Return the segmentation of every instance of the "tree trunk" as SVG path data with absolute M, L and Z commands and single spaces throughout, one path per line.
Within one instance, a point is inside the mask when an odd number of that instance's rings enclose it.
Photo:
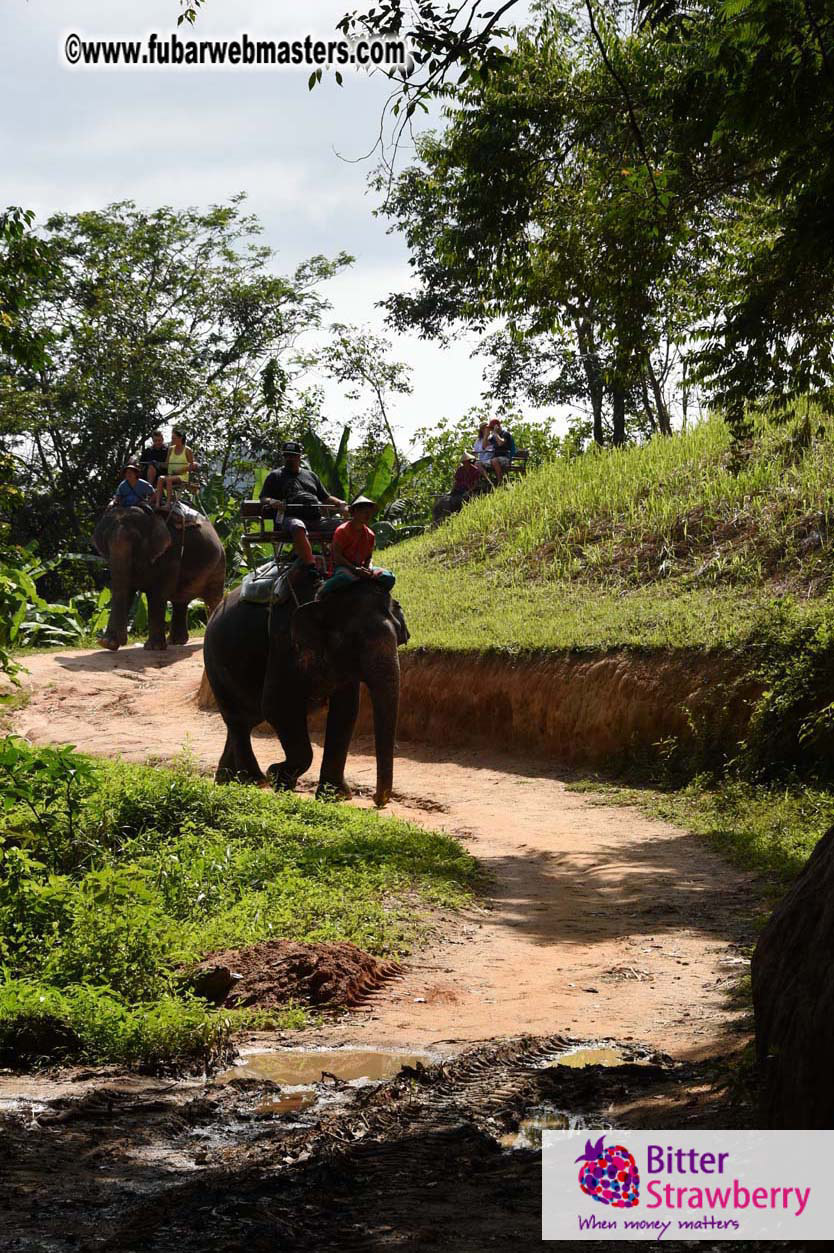
M 592 324 L 586 317 L 576 320 L 575 327 L 579 348 L 588 386 L 588 392 L 591 404 L 593 417 L 593 439 L 597 445 L 602 446 L 604 442 L 603 419 L 603 409 L 604 389 L 599 359 L 594 339 Z
M 616 447 L 622 446 L 626 443 L 625 409 L 626 396 L 624 388 L 620 379 L 616 378 L 611 388 L 612 400 L 612 444 Z
M 641 394 L 644 408 L 652 434 L 656 433 L 657 427 L 656 416 L 651 407 L 648 391 L 645 372 L 641 377 Z
M 671 420 L 663 392 L 649 356 L 647 360 L 647 375 L 654 397 L 659 429 L 661 434 L 668 436 L 672 434 Z

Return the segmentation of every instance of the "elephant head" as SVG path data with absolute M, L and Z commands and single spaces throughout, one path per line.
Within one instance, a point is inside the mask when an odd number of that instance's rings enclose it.
M 377 772 L 376 805 L 387 804 L 393 785 L 393 766 L 400 683 L 398 645 L 407 641 L 408 633 L 401 607 L 386 593 L 365 583 L 351 589 L 332 594 L 321 601 L 301 605 L 293 614 L 291 636 L 301 670 L 315 687 L 319 678 L 325 686 L 356 679 L 367 686 L 373 710 Z
M 168 527 L 160 516 L 147 507 L 139 506 L 129 508 L 114 506 L 105 511 L 98 523 L 93 536 L 93 543 L 100 554 L 108 560 L 111 574 L 111 603 L 108 624 L 99 641 L 104 647 L 114 650 L 127 643 L 127 617 L 132 598 L 137 589 L 146 588 L 153 574 L 153 566 L 171 546 L 172 538 Z

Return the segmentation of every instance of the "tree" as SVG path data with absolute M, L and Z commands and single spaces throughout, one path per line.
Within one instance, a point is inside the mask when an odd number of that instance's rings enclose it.
M 834 233 L 831 229 L 831 206 L 834 201 L 834 7 L 825 0 L 643 0 L 633 5 L 614 0 L 565 1 L 556 11 L 580 16 L 598 48 L 613 100 L 626 109 L 642 178 L 649 183 L 658 209 L 670 184 L 685 188 L 686 207 L 695 210 L 720 192 L 759 210 L 760 221 L 746 252 L 734 249 L 717 261 L 703 329 L 704 343 L 692 366 L 736 427 L 742 426 L 747 399 L 767 393 L 785 403 L 804 391 L 830 400 L 834 366 L 831 349 L 834 330 Z M 367 34 L 405 33 L 414 45 L 420 71 L 397 85 L 392 97 L 407 119 L 429 97 L 450 95 L 452 81 L 485 80 L 501 63 L 502 34 L 497 23 L 511 21 L 519 0 L 498 4 L 475 0 L 468 6 L 409 0 L 387 0 L 345 15 L 342 28 Z M 644 109 L 640 107 L 641 81 L 619 56 L 625 46 L 648 47 L 667 72 Z M 674 134 L 664 153 L 664 188 L 655 176 L 651 130 L 655 106 L 672 120 Z M 699 166 L 697 180 L 686 176 Z
M 675 353 L 683 349 L 692 326 L 687 296 L 704 264 L 703 250 L 693 240 L 693 219 L 709 214 L 710 202 L 703 202 L 695 213 L 683 202 L 692 171 L 669 176 L 664 161 L 673 127 L 662 109 L 655 107 L 647 140 L 656 169 L 646 177 L 625 103 L 611 92 L 609 68 L 613 55 L 632 80 L 642 82 L 640 102 L 661 94 L 658 82 L 666 67 L 657 67 L 650 48 L 623 41 L 604 63 L 595 42 L 573 23 L 553 20 L 534 33 L 520 35 L 515 49 L 492 75 L 456 93 L 443 134 L 423 136 L 418 143 L 419 163 L 396 178 L 381 207 L 405 234 L 420 283 L 418 291 L 394 295 L 386 302 L 393 325 L 437 336 L 459 320 L 480 331 L 502 317 L 507 330 L 486 340 L 485 349 L 495 358 L 497 388 L 507 399 L 526 376 L 528 397 L 548 403 L 585 400 L 592 411 L 595 440 L 603 443 L 607 424 L 613 444 L 624 442 L 628 419 L 668 434 L 672 427 L 663 386 Z M 534 375 L 545 358 L 558 369 L 549 389 Z M 381 192 L 389 187 L 383 171 L 374 183 Z
M 401 469 L 401 458 L 398 452 L 390 408 L 391 398 L 398 395 L 406 395 L 412 392 L 409 367 L 404 363 L 390 359 L 391 344 L 388 340 L 366 329 L 335 323 L 329 327 L 329 337 L 326 345 L 317 358 L 318 365 L 335 380 L 347 385 L 346 398 L 355 401 L 369 401 L 368 406 L 353 422 L 361 429 L 372 458 L 378 455 L 387 440 L 393 452 L 394 469 L 398 475 Z
M 19 524 L 57 544 L 82 536 L 111 494 L 122 464 L 139 450 L 157 424 L 172 423 L 183 425 L 200 461 L 225 472 L 236 457 L 259 457 L 273 448 L 275 423 L 294 424 L 309 407 L 309 398 L 296 386 L 302 365 L 299 340 L 318 325 L 327 305 L 318 288 L 351 259 L 312 257 L 287 278 L 269 272 L 272 251 L 257 242 L 258 222 L 242 212 L 242 196 L 206 211 L 161 209 L 146 213 L 128 201 L 97 212 L 52 216 L 44 228 L 53 268 L 36 282 L 21 324 L 32 337 L 49 335 L 49 360 L 0 361 L 7 382 L 0 393 L 0 437 L 5 450 L 14 455 L 28 501 Z

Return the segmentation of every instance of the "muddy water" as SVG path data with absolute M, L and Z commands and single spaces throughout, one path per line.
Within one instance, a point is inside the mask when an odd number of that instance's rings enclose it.
M 549 1106 L 542 1106 L 529 1111 L 516 1130 L 501 1137 L 500 1142 L 502 1147 L 514 1150 L 523 1149 L 542 1149 L 542 1132 L 549 1130 L 571 1130 L 585 1127 L 585 1120 L 582 1115 Z M 544 1068 L 567 1067 L 573 1069 L 582 1069 L 589 1066 L 597 1065 L 608 1067 L 620 1065 L 629 1060 L 623 1050 L 608 1046 L 583 1047 L 568 1051 L 546 1061 Z
M 622 1050 L 607 1046 L 589 1048 L 580 1048 L 563 1053 L 547 1062 L 547 1066 L 565 1066 L 580 1069 L 593 1065 L 612 1066 L 620 1065 L 629 1060 Z
M 220 1074 L 216 1081 L 221 1083 L 242 1078 L 258 1079 L 292 1087 L 336 1080 L 344 1082 L 368 1081 L 377 1082 L 394 1077 L 405 1066 L 415 1067 L 419 1063 L 427 1065 L 439 1059 L 426 1053 L 407 1053 L 350 1049 L 324 1050 L 289 1049 L 260 1053 L 249 1053 L 242 1058 L 240 1064 Z

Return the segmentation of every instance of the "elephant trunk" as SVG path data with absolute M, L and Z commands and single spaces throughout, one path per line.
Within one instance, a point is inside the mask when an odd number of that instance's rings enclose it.
M 383 654 L 381 649 L 366 670 L 364 677 L 371 699 L 373 711 L 377 771 L 375 804 L 382 808 L 390 799 L 393 788 L 393 767 L 395 742 L 398 714 L 400 674 L 395 642 L 392 638 L 392 647 Z

